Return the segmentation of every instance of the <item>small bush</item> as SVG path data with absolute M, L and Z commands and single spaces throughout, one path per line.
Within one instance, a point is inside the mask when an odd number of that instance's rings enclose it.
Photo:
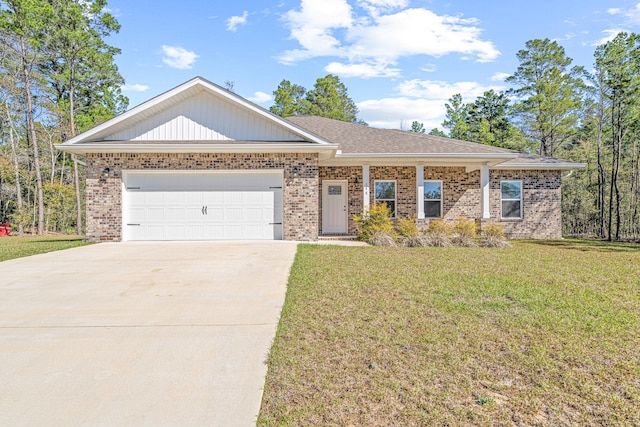
M 438 247 L 449 247 L 453 246 L 451 239 L 448 237 L 451 232 L 451 226 L 440 219 L 430 221 L 427 233 L 428 240 L 429 246 Z
M 428 233 L 437 233 L 447 235 L 451 233 L 451 226 L 440 219 L 435 219 L 437 220 L 431 220 L 428 227 Z
M 466 247 L 477 247 L 475 240 L 477 236 L 476 226 L 475 222 L 464 217 L 459 217 L 457 221 L 453 225 L 454 234 L 452 240 L 456 245 Z
M 499 225 L 494 223 L 488 223 L 484 228 L 483 232 L 484 236 L 488 238 L 491 237 L 495 237 L 500 239 L 504 239 L 504 237 L 505 237 L 503 228 Z
M 380 231 L 376 231 L 367 241 L 370 245 L 377 246 L 381 246 L 390 247 L 397 246 L 396 241 L 394 237 L 384 232 Z
M 420 235 L 416 236 L 406 237 L 401 237 L 399 240 L 402 245 L 408 247 L 426 247 L 433 246 L 431 236 L 427 235 Z
M 483 238 L 482 245 L 484 247 L 503 248 L 508 248 L 512 247 L 512 244 L 502 238 L 501 238 L 494 236 L 489 236 L 484 239 Z
M 421 234 L 419 230 L 414 217 L 407 218 L 403 218 L 399 219 L 397 229 L 400 236 L 408 238 L 419 237 Z
M 461 216 L 453 225 L 453 229 L 456 234 L 461 237 L 474 239 L 473 238 L 477 237 L 477 227 L 475 222 L 471 220 Z
M 369 242 L 376 233 L 379 232 L 386 234 L 395 240 L 396 235 L 390 212 L 385 203 L 372 205 L 369 210 L 361 215 L 354 217 L 354 221 L 358 224 L 358 240 Z
M 440 233 L 429 233 L 427 236 L 429 240 L 429 246 L 436 247 L 452 247 L 453 243 L 450 238 L 446 234 Z
M 487 247 L 506 248 L 513 247 L 510 243 L 505 240 L 504 232 L 503 228 L 499 224 L 491 223 L 484 227 L 483 233 L 484 237 L 482 244 L 482 246 Z

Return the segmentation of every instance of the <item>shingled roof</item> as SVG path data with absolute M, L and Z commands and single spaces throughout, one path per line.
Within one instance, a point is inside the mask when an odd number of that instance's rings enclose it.
M 337 143 L 341 154 L 354 155 L 360 154 L 364 157 L 383 154 L 396 155 L 454 155 L 458 157 L 462 155 L 476 156 L 481 155 L 497 155 L 505 160 L 493 168 L 523 169 L 563 169 L 584 168 L 584 164 L 548 157 L 533 155 L 502 148 L 466 141 L 458 140 L 449 138 L 398 130 L 376 128 L 315 116 L 292 116 L 287 118 L 291 123 L 333 143 Z

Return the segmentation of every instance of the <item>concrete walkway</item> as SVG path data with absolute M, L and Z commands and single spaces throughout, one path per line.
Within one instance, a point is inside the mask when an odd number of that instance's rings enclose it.
M 105 243 L 9 261 L 0 263 L 0 425 L 15 426 L 254 426 L 260 404 L 266 371 L 265 359 L 274 336 L 285 293 L 288 273 L 296 251 L 296 242 L 223 242 Z

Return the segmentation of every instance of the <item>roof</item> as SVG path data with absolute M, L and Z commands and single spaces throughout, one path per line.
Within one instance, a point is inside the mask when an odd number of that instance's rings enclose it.
M 382 129 L 315 116 L 290 116 L 287 120 L 329 141 L 339 144 L 339 151 L 337 157 L 374 157 L 388 156 L 401 157 L 434 157 L 465 158 L 479 160 L 487 160 L 494 169 L 563 169 L 584 168 L 584 164 L 548 157 L 533 155 L 502 148 L 444 137 L 391 129 Z
M 408 154 L 412 153 L 431 154 L 441 153 L 476 154 L 482 153 L 493 154 L 510 154 L 515 153 L 510 150 L 454 139 L 398 130 L 383 129 L 315 116 L 290 116 L 287 120 L 327 140 L 339 144 L 342 153 L 361 154 L 384 153 L 397 153 Z

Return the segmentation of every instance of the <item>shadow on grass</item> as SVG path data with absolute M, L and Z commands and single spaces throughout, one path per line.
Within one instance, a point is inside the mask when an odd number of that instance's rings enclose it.
M 532 240 L 522 241 L 529 244 L 566 249 L 571 249 L 586 252 L 591 252 L 595 251 L 600 252 L 612 252 L 635 253 L 640 253 L 640 244 L 636 243 L 618 242 L 611 242 L 599 240 L 565 239 L 563 240 Z

